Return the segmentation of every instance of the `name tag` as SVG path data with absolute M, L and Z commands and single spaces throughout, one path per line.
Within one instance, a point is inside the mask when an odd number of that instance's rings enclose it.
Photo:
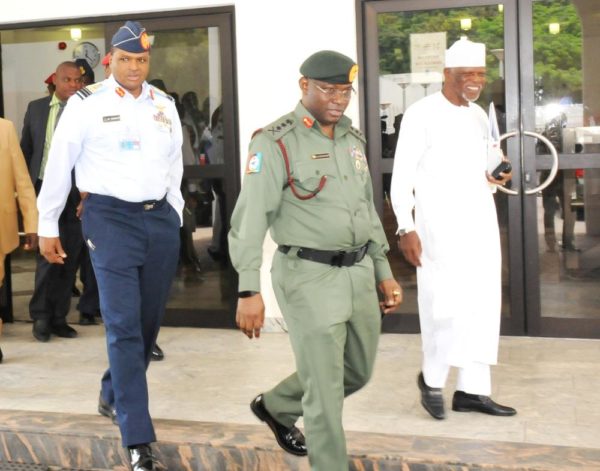
M 113 115 L 109 116 L 103 116 L 103 118 L 102 118 L 104 123 L 115 122 L 120 121 L 120 115 Z
M 120 143 L 120 149 L 124 151 L 133 151 L 140 150 L 141 146 L 140 141 L 138 140 L 121 140 Z

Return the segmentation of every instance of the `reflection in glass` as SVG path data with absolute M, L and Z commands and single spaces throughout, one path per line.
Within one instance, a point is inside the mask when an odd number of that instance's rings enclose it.
M 576 168 L 568 162 L 574 154 L 596 154 L 600 163 L 600 126 L 596 125 L 600 110 L 600 87 L 597 78 L 600 68 L 596 52 L 600 46 L 600 36 L 590 33 L 598 29 L 594 19 L 600 12 L 600 3 L 575 0 L 535 1 L 533 5 L 535 112 L 536 130 L 546 136 L 561 154 L 560 169 L 553 183 L 543 191 L 537 202 L 542 317 L 600 318 L 600 203 L 600 170 L 596 168 Z M 549 152 L 543 145 L 537 145 L 536 154 L 540 156 Z M 539 179 L 546 178 L 549 170 L 540 170 Z M 549 29 L 552 23 L 560 24 L 559 28 Z
M 487 48 L 488 86 L 478 103 L 486 109 L 491 99 L 492 91 L 496 92 L 497 99 L 504 103 L 503 60 L 504 45 L 503 41 L 504 19 L 502 11 L 495 5 L 488 6 L 404 12 L 384 13 L 378 15 L 380 67 L 379 75 L 381 131 L 382 135 L 382 158 L 393 158 L 403 113 L 414 102 L 441 89 L 443 74 L 445 49 L 461 37 L 466 36 L 473 41 L 485 43 Z M 503 105 L 495 104 L 502 109 L 498 115 L 502 132 L 504 125 Z M 466 25 L 465 19 L 471 20 L 468 32 L 464 29 Z
M 201 310 L 209 312 L 228 310 L 232 294 L 234 277 L 230 273 L 227 261 L 225 193 L 222 168 L 224 163 L 220 49 L 219 30 L 215 27 L 156 31 L 152 54 L 152 80 L 160 84 L 174 99 L 179 112 L 182 128 L 183 142 L 182 153 L 186 170 L 182 183 L 182 193 L 185 203 L 180 238 L 181 243 L 179 267 L 168 304 L 168 310 Z M 203 172 L 192 172 L 203 166 Z M 208 176 L 205 172 L 210 166 L 212 170 Z

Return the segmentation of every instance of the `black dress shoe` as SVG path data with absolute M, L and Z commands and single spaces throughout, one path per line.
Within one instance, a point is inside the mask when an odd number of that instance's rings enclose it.
M 258 419 L 266 423 L 273 432 L 278 444 L 286 451 L 297 456 L 307 456 L 307 450 L 305 442 L 305 438 L 301 431 L 296 426 L 286 427 L 275 420 L 265 408 L 262 394 L 256 397 L 250 404 L 251 409 Z
M 50 328 L 48 320 L 34 320 L 32 332 L 34 337 L 41 342 L 48 342 L 50 338 Z
M 165 356 L 163 350 L 157 345 L 159 344 L 155 344 L 152 350 L 151 355 L 151 360 L 154 361 L 163 361 Z
M 427 412 L 436 419 L 441 420 L 445 418 L 444 400 L 441 388 L 432 388 L 427 385 L 424 380 L 422 371 L 418 376 L 418 386 L 421 392 L 421 403 Z
M 59 337 L 66 338 L 74 338 L 78 336 L 77 331 L 66 323 L 61 323 L 56 325 L 52 325 L 50 328 L 50 332 L 55 335 Z
M 129 447 L 127 449 L 131 465 L 131 471 L 166 471 L 166 467 L 159 462 L 153 454 L 150 445 L 146 444 Z
M 83 311 L 80 315 L 79 321 L 79 325 L 86 326 L 93 325 L 97 325 L 96 316 L 93 314 L 83 313 Z
M 516 414 L 516 409 L 509 407 L 500 405 L 493 401 L 489 396 L 469 394 L 462 391 L 455 391 L 452 404 L 452 410 L 459 412 L 469 412 L 474 411 L 496 416 L 512 416 Z
M 110 418 L 114 425 L 118 425 L 117 413 L 115 407 L 110 405 L 103 399 L 100 393 L 98 407 L 98 412 L 105 417 Z

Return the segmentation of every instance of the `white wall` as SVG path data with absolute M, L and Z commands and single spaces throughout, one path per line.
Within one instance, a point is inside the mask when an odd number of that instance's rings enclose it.
M 20 135 L 27 105 L 30 101 L 47 96 L 47 87 L 44 81 L 56 68 L 61 62 L 73 60 L 72 54 L 76 43 L 75 41 L 63 39 L 67 46 L 63 51 L 57 48 L 58 41 L 28 43 L 2 44 L 2 75 L 5 117 L 13 121 L 20 137 Z M 95 44 L 98 48 L 103 58 L 104 54 L 104 38 L 85 39 Z M 98 65 L 94 70 L 95 78 L 100 81 L 103 77 L 103 65 Z M 31 74 L 32 69 L 40 73 Z
M 357 58 L 356 24 L 354 0 L 304 0 L 300 2 L 281 0 L 236 0 L 232 1 L 206 0 L 178 0 L 176 9 L 185 9 L 229 5 L 235 5 L 238 92 L 239 130 L 241 149 L 240 160 L 245 163 L 247 149 L 252 132 L 293 109 L 300 96 L 298 87 L 299 67 L 303 60 L 316 50 L 333 49 L 352 57 Z M 0 25 L 5 26 L 15 23 L 55 19 L 61 19 L 66 23 L 76 18 L 172 10 L 174 2 L 167 0 L 146 0 L 142 2 L 124 2 L 120 0 L 105 0 L 101 2 L 42 2 L 31 0 L 3 3 Z M 280 317 L 270 286 L 269 265 L 276 246 L 268 239 L 265 243 L 265 261 L 262 272 L 262 289 L 267 307 L 267 316 Z M 346 113 L 358 125 L 358 101 L 356 97 Z

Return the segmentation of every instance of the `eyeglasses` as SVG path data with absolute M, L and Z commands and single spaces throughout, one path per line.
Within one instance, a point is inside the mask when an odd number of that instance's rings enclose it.
M 328 98 L 330 99 L 334 97 L 339 96 L 339 97 L 347 100 L 351 98 L 355 91 L 351 86 L 351 88 L 341 89 L 330 87 L 332 88 L 323 88 L 317 84 L 313 82 L 316 88 L 321 92 Z

